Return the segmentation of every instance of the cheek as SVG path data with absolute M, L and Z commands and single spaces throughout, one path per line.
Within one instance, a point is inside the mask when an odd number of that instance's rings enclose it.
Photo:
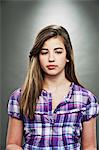
M 66 63 L 66 57 L 65 56 L 61 56 L 60 61 L 61 65 L 62 64 Z
M 45 58 L 40 56 L 39 58 L 40 66 L 44 66 L 46 63 L 46 59 Z
M 62 57 L 60 61 L 58 61 L 60 66 L 60 67 L 64 68 L 66 64 L 66 57 Z

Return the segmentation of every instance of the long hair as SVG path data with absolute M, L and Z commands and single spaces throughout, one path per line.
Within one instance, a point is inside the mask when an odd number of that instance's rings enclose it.
M 28 117 L 33 118 L 35 112 L 37 100 L 39 99 L 39 96 L 41 92 L 43 84 L 44 77 L 44 73 L 41 68 L 40 66 L 39 59 L 39 55 L 40 51 L 43 46 L 44 42 L 53 37 L 61 36 L 64 40 L 64 44 L 66 51 L 66 57 L 69 61 L 65 66 L 65 77 L 70 81 L 75 83 L 79 85 L 81 85 L 78 81 L 75 72 L 74 61 L 73 50 L 69 35 L 66 29 L 61 26 L 55 25 L 49 25 L 41 30 L 38 34 L 35 40 L 32 50 L 30 51 L 29 60 L 29 67 L 27 73 L 27 75 L 22 88 L 22 93 L 20 103 L 21 112 L 25 115 L 29 114 L 28 115 Z

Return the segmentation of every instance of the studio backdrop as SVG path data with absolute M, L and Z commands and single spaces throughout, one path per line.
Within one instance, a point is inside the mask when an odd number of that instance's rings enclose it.
M 5 150 L 6 135 L 7 129 L 8 118 L 7 111 L 7 103 L 10 95 L 13 91 L 21 86 L 25 78 L 28 65 L 28 57 L 34 41 L 34 39 L 40 29 L 48 25 L 52 24 L 56 24 L 64 26 L 69 32 L 74 51 L 75 64 L 76 72 L 78 78 L 84 86 L 94 93 L 99 98 L 99 2 L 95 1 L 79 1 L 53 0 L 32 0 L 30 1 L 2 1 L 0 10 L 3 13 L 0 13 L 2 21 L 2 39 L 0 43 L 0 46 L 2 41 L 2 48 L 0 47 L 2 51 L 2 59 L 0 59 L 2 66 L 2 75 L 0 83 L 2 92 L 0 96 L 1 101 L 0 108 L 2 118 L 1 120 L 0 137 L 2 137 L 1 142 L 1 150 Z M 99 146 L 99 118 L 97 121 L 97 140 Z M 1 84 L 2 80 L 2 86 Z M 1 28 L 0 31 L 1 33 Z

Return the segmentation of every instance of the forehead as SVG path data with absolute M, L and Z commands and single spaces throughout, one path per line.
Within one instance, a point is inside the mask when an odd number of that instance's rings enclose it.
M 43 47 L 52 46 L 58 46 L 58 45 L 63 47 L 64 45 L 64 39 L 60 36 L 56 36 L 58 37 L 53 37 L 44 42 Z

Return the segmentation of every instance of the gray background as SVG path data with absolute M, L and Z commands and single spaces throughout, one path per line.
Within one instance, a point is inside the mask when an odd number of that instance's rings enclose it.
M 22 85 L 25 77 L 28 64 L 28 58 L 29 52 L 32 47 L 34 39 L 40 29 L 45 26 L 51 24 L 58 24 L 64 26 L 69 32 L 74 50 L 75 61 L 76 73 L 79 79 L 83 85 L 91 91 L 98 97 L 99 97 L 99 57 L 99 2 L 95 1 L 81 1 L 51 0 L 50 1 L 46 0 L 21 1 L 20 1 L 11 0 L 13 1 L 2 1 L 0 4 L 0 26 L 2 28 L 2 49 L 1 46 L 1 40 L 0 41 L 0 72 L 2 63 L 2 79 L 1 76 L 1 71 L 0 74 L 0 88 L 0 107 L 2 103 L 2 107 L 0 108 L 2 119 L 0 124 L 2 128 L 0 128 L 0 134 L 2 138 L 1 143 L 0 141 L 1 149 L 4 150 L 5 148 L 5 143 L 7 127 L 8 118 L 7 113 L 7 102 L 11 93 Z M 99 120 L 98 118 L 97 125 L 97 140 L 99 145 Z M 2 7 L 2 27 L 1 25 L 1 5 Z M 2 61 L 1 58 L 1 49 L 2 51 Z M 0 40 L 1 38 L 1 33 L 0 35 Z M 1 85 L 3 86 L 1 90 Z M 0 34 L 1 32 L 1 28 L 0 29 Z M 2 80 L 2 84 L 1 83 Z

